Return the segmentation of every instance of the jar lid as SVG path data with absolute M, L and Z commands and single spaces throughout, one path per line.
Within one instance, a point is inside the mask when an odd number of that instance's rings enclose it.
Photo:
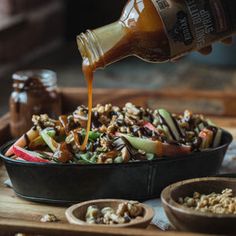
M 23 82 L 23 83 L 32 78 L 40 80 L 45 87 L 53 87 L 57 86 L 57 75 L 54 71 L 42 69 L 38 69 L 40 70 L 27 70 L 19 71 L 13 74 L 12 79 L 19 82 Z

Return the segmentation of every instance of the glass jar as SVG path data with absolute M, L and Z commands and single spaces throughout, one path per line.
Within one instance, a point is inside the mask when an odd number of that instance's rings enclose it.
M 12 136 L 15 138 L 20 136 L 29 130 L 32 126 L 32 115 L 47 114 L 51 117 L 54 118 L 61 114 L 61 99 L 58 91 L 57 84 L 57 76 L 55 72 L 48 70 L 31 70 L 27 71 L 20 71 L 13 74 L 13 91 L 10 97 L 9 105 L 10 107 L 10 127 Z

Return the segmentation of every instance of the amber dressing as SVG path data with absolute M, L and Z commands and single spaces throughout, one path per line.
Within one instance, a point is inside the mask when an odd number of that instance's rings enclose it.
M 82 68 L 83 70 L 84 76 L 87 82 L 88 94 L 88 118 L 87 122 L 86 135 L 82 145 L 80 149 L 83 151 L 86 149 L 86 146 L 88 142 L 89 136 L 89 132 L 91 127 L 92 113 L 93 95 L 92 97 L 93 83 L 93 69 L 88 62 L 89 61 L 85 59 L 83 62 Z

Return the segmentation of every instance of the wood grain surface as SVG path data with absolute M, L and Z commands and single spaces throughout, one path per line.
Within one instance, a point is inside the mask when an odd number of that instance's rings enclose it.
M 0 118 L 0 145 L 4 143 L 10 139 L 10 129 L 9 122 L 10 116 L 8 112 L 7 114 Z
M 236 117 L 236 94 L 232 92 L 207 91 L 189 90 L 177 90 L 171 89 L 160 91 L 155 91 L 135 89 L 94 89 L 93 98 L 94 96 L 94 104 L 99 104 L 110 103 L 121 106 L 128 102 L 132 102 L 137 105 L 155 109 L 161 107 L 177 113 L 182 112 L 186 109 L 189 109 L 194 112 L 217 116 L 227 116 Z M 87 104 L 87 90 L 83 88 L 65 88 L 61 89 L 63 106 L 62 110 L 65 112 L 69 112 L 75 109 L 78 105 Z
M 154 226 L 149 226 L 146 230 L 134 229 L 113 229 L 93 226 L 93 227 L 78 226 L 74 225 L 70 225 L 67 221 L 65 215 L 65 211 L 68 206 L 57 206 L 42 204 L 26 201 L 17 197 L 12 189 L 5 186 L 4 182 L 8 177 L 4 166 L 1 164 L 0 171 L 0 232 L 11 233 L 18 233 L 18 232 L 30 234 L 36 233 L 46 235 L 78 235 L 79 232 L 81 236 L 82 235 L 118 235 L 122 236 L 125 235 L 129 236 L 134 235 L 144 235 L 151 236 L 155 235 L 166 236 L 171 236 L 177 234 L 170 232 L 162 232 Z M 55 223 L 41 223 L 40 220 L 42 216 L 49 213 L 53 214 L 60 220 Z M 181 233 L 180 235 L 189 236 L 194 234 L 185 234 Z

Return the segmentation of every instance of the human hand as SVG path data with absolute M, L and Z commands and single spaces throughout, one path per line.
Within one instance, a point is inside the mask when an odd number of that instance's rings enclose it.
M 199 52 L 203 55 L 209 55 L 212 51 L 212 46 L 207 46 L 207 47 L 200 49 Z M 227 45 L 231 45 L 233 41 L 233 38 L 231 37 L 229 37 L 227 38 L 223 40 L 222 39 L 222 43 L 226 44 Z

